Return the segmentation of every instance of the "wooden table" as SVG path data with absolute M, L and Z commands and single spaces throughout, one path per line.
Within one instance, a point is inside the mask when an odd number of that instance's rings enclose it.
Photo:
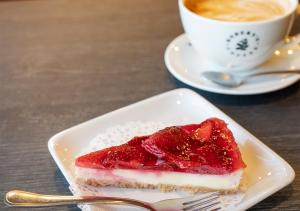
M 0 1 L 0 166 L 1 198 L 7 190 L 20 189 L 52 194 L 70 194 L 67 182 L 49 154 L 47 146 L 48 139 L 54 134 L 69 127 L 105 113 L 160 93 L 180 87 L 188 87 L 170 75 L 165 66 L 163 56 L 165 48 L 172 39 L 183 32 L 179 18 L 176 0 L 153 1 L 149 0 L 76 0 L 46 0 L 42 1 Z M 283 90 L 268 94 L 253 96 L 226 96 L 195 90 L 209 100 L 255 135 L 290 163 L 298 174 L 300 174 L 300 85 L 298 83 Z M 293 183 L 255 206 L 251 210 L 300 210 L 300 180 L 297 176 Z M 50 210 L 79 210 L 75 207 L 54 208 Z M 15 210 L 5 206 L 1 199 L 0 210 Z M 294 28 L 294 34 L 300 26 L 299 20 Z

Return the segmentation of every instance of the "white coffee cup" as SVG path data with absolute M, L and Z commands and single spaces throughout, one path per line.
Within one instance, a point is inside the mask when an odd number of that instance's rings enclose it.
M 210 65 L 217 70 L 248 70 L 261 64 L 270 58 L 276 50 L 284 45 L 289 34 L 295 17 L 298 5 L 298 0 L 284 0 L 289 2 L 289 9 L 281 16 L 272 19 L 249 22 L 231 22 L 207 18 L 199 15 L 189 10 L 185 5 L 183 0 L 179 0 L 179 8 L 182 24 L 188 38 L 192 45 L 202 58 L 206 58 Z M 300 37 L 292 41 L 295 42 L 300 41 Z M 240 50 L 237 45 L 241 46 Z

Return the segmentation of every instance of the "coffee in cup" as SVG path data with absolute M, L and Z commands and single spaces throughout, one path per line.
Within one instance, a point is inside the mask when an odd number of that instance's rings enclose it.
M 266 20 L 281 16 L 285 14 L 288 6 L 285 0 L 185 0 L 185 5 L 188 9 L 197 14 L 201 16 L 213 19 L 224 21 L 244 22 Z

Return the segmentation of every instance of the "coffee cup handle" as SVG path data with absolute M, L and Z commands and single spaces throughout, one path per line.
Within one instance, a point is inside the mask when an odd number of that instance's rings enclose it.
M 293 36 L 290 36 L 285 39 L 285 42 L 283 48 L 288 48 L 300 43 L 300 33 L 297 34 Z M 299 4 L 296 11 L 296 16 L 299 16 L 300 14 L 300 4 Z

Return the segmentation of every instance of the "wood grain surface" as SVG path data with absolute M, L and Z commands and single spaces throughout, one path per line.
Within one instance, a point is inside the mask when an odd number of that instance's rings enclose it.
M 31 1 L 0 1 L 0 190 L 2 199 L 5 192 L 15 188 L 50 194 L 70 194 L 67 182 L 49 154 L 47 146 L 48 139 L 57 132 L 110 111 L 163 92 L 177 88 L 187 86 L 173 78 L 166 69 L 163 58 L 165 48 L 172 39 L 183 32 L 179 18 L 176 0 L 162 0 L 158 1 L 144 0 L 35 0 Z M 195 90 L 205 97 L 255 135 L 290 163 L 297 174 L 300 174 L 300 84 L 296 83 L 286 89 L 268 94 L 253 96 L 226 96 Z M 250 210 L 300 210 L 300 180 L 297 176 L 293 183 L 255 206 Z M 36 209 L 37 210 L 79 210 L 75 206 L 67 207 Z M 0 200 L 0 210 L 21 210 L 8 207 Z M 293 33 L 299 32 L 300 21 L 296 21 Z

